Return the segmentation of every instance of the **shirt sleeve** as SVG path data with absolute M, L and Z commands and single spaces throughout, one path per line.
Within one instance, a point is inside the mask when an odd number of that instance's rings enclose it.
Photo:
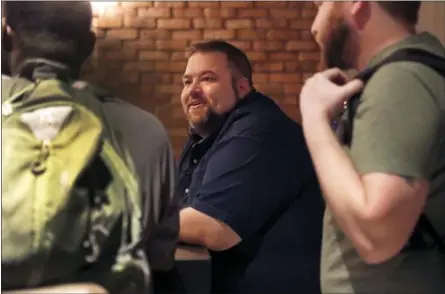
M 178 240 L 179 228 L 179 202 L 174 196 L 174 183 L 175 169 L 173 160 L 172 149 L 167 141 L 159 153 L 158 161 L 146 166 L 149 170 L 146 174 L 146 178 L 144 183 L 145 199 L 145 210 L 153 213 L 153 219 L 146 219 L 147 224 L 154 222 L 153 230 L 148 233 L 147 248 L 148 258 L 152 270 L 157 271 L 157 270 L 164 271 L 173 267 L 174 263 L 174 256 Z
M 355 117 L 351 149 L 351 157 L 358 171 L 363 174 L 373 172 L 389 173 L 407 177 L 422 178 L 428 178 L 429 168 L 437 151 L 441 128 L 440 110 L 437 103 L 437 89 L 433 89 L 430 77 L 439 82 L 437 75 L 433 77 L 433 71 L 419 64 L 399 62 L 381 68 L 368 83 L 364 92 Z
M 299 193 L 301 186 L 310 174 L 310 170 L 305 168 L 305 162 L 309 161 L 309 155 L 305 153 L 299 162 L 290 152 L 301 153 L 300 150 L 291 150 L 274 141 L 274 136 L 262 135 L 250 136 L 234 136 L 218 144 L 208 163 L 201 188 L 195 196 L 191 206 L 201 212 L 225 223 L 243 239 L 247 238 L 258 232 L 270 219 L 290 206 Z M 300 171 L 300 175 L 295 174 L 296 170 Z M 300 164 L 300 168 L 296 168 L 296 164 Z M 302 140 L 301 147 L 305 146 Z

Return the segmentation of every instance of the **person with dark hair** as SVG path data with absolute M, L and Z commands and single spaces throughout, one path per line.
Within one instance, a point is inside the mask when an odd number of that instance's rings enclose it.
M 53 285 L 59 283 L 96 283 L 112 293 L 119 293 L 118 289 L 110 289 L 105 286 L 110 284 L 129 290 L 134 286 L 132 275 L 137 267 L 143 271 L 144 279 L 151 279 L 150 271 L 157 273 L 168 271 L 173 265 L 179 229 L 179 206 L 174 197 L 174 166 L 172 150 L 167 132 L 161 123 L 152 115 L 116 98 L 110 93 L 86 82 L 79 81 L 80 69 L 93 50 L 96 36 L 91 30 L 92 16 L 90 1 L 2 1 L 4 21 L 2 28 L 2 50 L 7 50 L 10 57 L 11 77 L 2 76 L 2 123 L 15 115 L 14 106 L 24 103 L 20 111 L 26 110 L 28 96 L 32 98 L 39 93 L 46 99 L 33 99 L 34 110 L 23 114 L 22 119 L 40 115 L 36 121 L 27 121 L 31 126 L 26 132 L 34 130 L 36 122 L 50 120 L 47 124 L 42 123 L 41 127 L 54 128 L 57 124 L 56 120 L 63 116 L 63 112 L 81 103 L 93 119 L 90 123 L 78 120 L 81 130 L 90 130 L 94 121 L 100 121 L 103 129 L 102 141 L 109 140 L 113 149 L 106 149 L 106 142 L 96 149 L 105 164 L 99 165 L 96 161 L 87 167 L 73 187 L 67 206 L 57 214 L 57 201 L 55 197 L 42 212 L 42 222 L 35 223 L 36 229 L 48 224 L 48 232 L 43 235 L 44 249 L 51 253 L 47 261 L 41 257 L 29 266 L 29 272 L 36 267 L 40 269 L 28 278 L 27 258 L 21 259 L 25 254 L 28 242 L 14 243 L 11 237 L 19 236 L 19 232 L 8 228 L 9 236 L 2 231 L 2 267 L 8 275 L 2 277 L 2 286 L 5 290 Z M 74 160 L 62 156 L 71 143 L 58 146 L 59 163 L 50 167 L 57 168 L 69 168 L 83 154 L 87 152 L 89 141 L 84 141 L 81 145 L 85 148 L 71 155 Z M 27 228 L 28 215 L 17 209 L 12 210 L 2 205 L 2 223 L 10 227 L 22 218 L 23 229 Z M 67 102 L 60 98 L 65 96 L 71 97 L 72 103 L 64 108 L 43 106 L 54 98 L 58 104 Z M 28 207 L 23 203 L 16 203 L 2 186 L 2 204 L 15 203 L 15 207 Z M 70 227 L 88 219 L 94 226 L 78 227 L 85 231 L 69 231 Z M 55 223 L 49 220 L 72 213 L 72 220 L 63 226 L 62 222 Z M 119 255 L 130 248 L 127 240 L 139 250 L 132 257 Z M 41 203 L 50 196 L 36 193 L 22 201 L 38 197 L 36 203 Z M 44 267 L 46 261 L 52 265 L 57 256 L 66 256 L 54 268 L 50 266 Z M 96 278 L 111 271 L 120 273 L 115 277 L 110 275 L 107 279 Z M 81 188 L 88 184 L 89 201 L 81 193 Z M 79 130 L 70 142 L 92 133 L 83 133 Z M 62 242 L 59 235 L 53 232 L 57 227 L 65 232 Z M 29 258 L 33 258 L 41 253 L 41 247 L 33 247 L 37 253 L 30 253 Z M 59 176 L 65 180 L 76 175 L 64 172 Z M 34 140 L 43 134 L 29 134 L 29 140 Z M 120 177 L 124 179 L 119 187 L 113 185 Z M 128 200 L 123 209 L 115 203 Z M 20 128 L 20 125 L 9 122 L 9 128 Z M 107 185 L 99 183 L 104 177 L 111 182 Z M 66 128 L 75 126 L 74 122 L 65 122 Z M 2 165 L 2 176 L 10 167 Z M 126 266 L 131 267 L 134 271 L 127 275 Z M 66 190 L 54 189 L 53 193 L 62 193 Z M 54 96 L 48 97 L 42 94 L 55 92 Z M 92 256 L 97 256 L 97 248 L 101 253 L 96 261 Z M 51 184 L 57 186 L 58 180 L 53 178 Z M 50 151 L 48 161 L 55 160 Z M 129 196 L 140 195 L 140 201 Z M 24 156 L 16 158 L 17 161 L 26 160 Z M 85 261 L 78 251 L 85 252 Z M 10 187 L 11 193 L 20 186 Z M 110 231 L 104 230 L 104 226 L 112 227 Z M 112 176 L 102 171 L 115 172 Z M 89 173 L 92 167 L 96 168 L 93 173 Z M 44 140 L 49 145 L 52 140 Z M 52 179 L 43 177 L 41 181 Z M 68 206 L 71 202 L 78 206 Z M 44 89 L 39 85 L 48 85 Z M 64 127 L 59 132 L 66 132 Z M 39 236 L 40 230 L 34 233 Z M 84 177 L 88 179 L 84 185 Z M 76 266 L 75 272 L 70 271 Z M 100 200 L 106 196 L 107 200 Z
M 416 33 L 416 26 L 421 1 L 387 1 L 383 2 L 365 1 L 316 2 L 318 13 L 311 28 L 329 69 L 315 75 L 307 80 L 300 95 L 300 105 L 304 132 L 323 192 L 326 203 L 322 251 L 321 281 L 323 293 L 386 294 L 439 294 L 445 291 L 445 85 L 445 49 L 436 37 L 428 33 Z M 344 111 L 335 134 L 330 124 L 335 115 Z M 357 77 L 349 80 L 344 71 L 350 69 L 359 70 Z
M 323 203 L 313 168 L 300 125 L 288 117 L 272 99 L 256 91 L 253 86 L 252 67 L 245 53 L 227 42 L 219 40 L 214 40 L 195 44 L 188 51 L 188 61 L 183 77 L 182 106 L 189 125 L 189 138 L 179 159 L 179 176 L 176 188 L 178 197 L 182 198 L 183 208 L 180 213 L 180 242 L 202 245 L 210 249 L 212 266 L 212 293 L 319 293 L 319 267 Z

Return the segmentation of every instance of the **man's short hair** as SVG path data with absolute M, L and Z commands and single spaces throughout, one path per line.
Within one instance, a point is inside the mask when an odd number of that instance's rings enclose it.
M 21 53 L 25 57 L 39 57 L 67 63 L 77 62 L 79 53 L 79 42 L 87 36 L 91 32 L 92 16 L 92 9 L 89 1 L 7 1 L 3 3 L 4 16 L 6 19 L 6 23 L 13 31 L 18 39 Z
M 411 25 L 416 25 L 418 21 L 418 16 L 421 4 L 421 1 L 377 1 L 378 5 L 384 9 L 388 13 L 392 16 L 406 22 Z
M 201 53 L 220 52 L 226 55 L 230 67 L 234 70 L 240 75 L 244 77 L 248 80 L 250 85 L 253 86 L 252 71 L 252 66 L 247 56 L 243 51 L 231 44 L 225 41 L 221 40 L 211 40 L 209 41 L 200 42 L 194 44 L 186 50 L 188 57 L 196 53 Z

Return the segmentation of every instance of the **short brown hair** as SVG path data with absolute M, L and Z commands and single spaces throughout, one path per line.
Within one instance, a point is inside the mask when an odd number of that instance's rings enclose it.
M 384 9 L 388 13 L 392 16 L 406 22 L 411 25 L 416 25 L 418 21 L 418 15 L 421 5 L 421 1 L 377 1 L 378 5 Z
M 200 53 L 221 52 L 227 56 L 229 66 L 239 74 L 244 77 L 248 80 L 250 85 L 253 86 L 252 73 L 252 66 L 247 56 L 243 51 L 231 44 L 225 41 L 221 40 L 211 40 L 193 44 L 191 47 L 187 48 L 186 53 L 188 58 L 194 54 L 199 52 Z

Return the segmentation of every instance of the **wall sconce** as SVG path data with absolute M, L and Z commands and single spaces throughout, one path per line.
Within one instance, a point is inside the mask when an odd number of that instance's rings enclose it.
M 106 11 L 111 9 L 117 6 L 117 2 L 104 2 L 94 1 L 90 1 L 92 6 L 93 14 L 102 14 Z

